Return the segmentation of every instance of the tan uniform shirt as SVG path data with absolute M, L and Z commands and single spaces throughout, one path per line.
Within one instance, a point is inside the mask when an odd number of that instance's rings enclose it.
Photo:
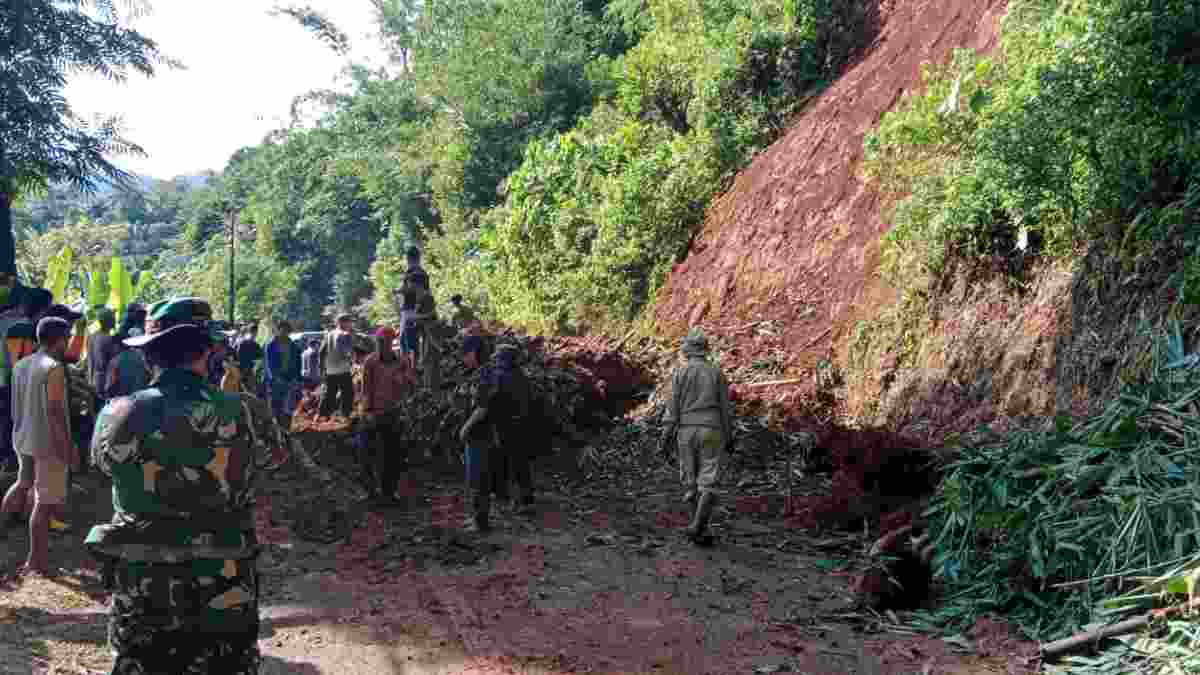
M 672 377 L 672 394 L 667 410 L 665 422 L 669 424 L 676 423 L 680 426 L 699 426 L 719 429 L 727 441 L 732 438 L 731 406 L 729 396 L 729 383 L 719 367 L 705 359 L 692 357 L 683 365 L 676 369 Z

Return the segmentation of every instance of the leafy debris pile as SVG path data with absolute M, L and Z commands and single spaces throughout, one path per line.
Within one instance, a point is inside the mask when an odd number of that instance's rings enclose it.
M 626 361 L 618 352 L 579 345 L 563 348 L 509 331 L 504 331 L 495 336 L 517 345 L 522 352 L 521 363 L 531 382 L 534 399 L 527 443 L 536 450 L 546 452 L 555 437 L 577 439 L 585 430 L 607 428 L 626 397 L 634 394 L 646 377 L 637 366 Z M 470 413 L 476 374 L 462 360 L 462 336 L 454 336 L 444 341 L 440 364 L 442 382 L 439 390 L 434 392 L 420 386 L 414 388 L 403 402 L 405 425 L 402 441 L 411 449 L 420 448 L 433 453 L 453 453 L 459 451 L 457 432 Z M 363 412 L 357 409 L 351 419 L 318 417 L 323 387 L 306 395 L 297 407 L 292 422 L 292 432 L 354 432 L 366 427 Z
M 946 604 L 931 617 L 933 626 L 963 627 L 984 613 L 1004 613 L 1032 637 L 1059 636 L 1088 622 L 1096 601 L 1132 587 L 1131 578 L 1160 572 L 1200 549 L 1200 458 L 1195 451 L 1200 442 L 1200 356 L 1186 354 L 1180 329 L 1176 324 L 1151 352 L 1148 369 L 1140 381 L 1128 383 L 1105 411 L 1076 424 L 1062 418 L 1046 429 L 1016 431 L 1003 440 L 962 447 L 960 457 L 949 465 L 930 505 L 930 531 L 936 546 L 935 569 L 946 585 Z

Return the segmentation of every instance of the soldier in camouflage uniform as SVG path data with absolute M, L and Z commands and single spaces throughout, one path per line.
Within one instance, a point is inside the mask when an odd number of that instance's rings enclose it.
M 112 478 L 115 515 L 110 523 L 94 526 L 86 540 L 89 550 L 105 564 L 107 582 L 112 590 L 108 636 L 115 655 L 112 675 L 144 675 L 174 673 L 235 675 L 258 673 L 259 583 L 255 559 L 259 551 L 252 516 L 256 439 L 264 439 L 262 424 L 238 396 L 220 391 L 206 383 L 207 359 L 218 336 L 210 329 L 211 309 L 206 301 L 188 298 L 169 301 L 152 308 L 152 334 L 127 340 L 129 346 L 140 348 L 162 371 L 151 387 L 111 401 L 98 418 L 91 451 L 96 465 Z
M 709 350 L 707 338 L 701 330 L 693 329 L 681 340 L 681 351 L 687 361 L 673 372 L 671 396 L 664 420 L 666 427 L 661 441 L 665 451 L 673 439 L 678 447 L 681 482 L 687 491 L 684 502 L 695 505 L 694 517 L 684 533 L 696 544 L 712 543 L 706 528 L 715 505 L 722 464 L 732 439 L 732 410 L 729 397 L 729 384 L 721 369 L 707 358 Z

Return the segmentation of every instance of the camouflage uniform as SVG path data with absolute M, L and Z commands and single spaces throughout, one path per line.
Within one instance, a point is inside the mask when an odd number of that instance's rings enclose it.
M 259 580 L 255 560 L 259 549 L 253 522 L 254 457 L 263 434 L 255 432 L 254 416 L 239 396 L 216 390 L 189 369 L 170 368 L 163 370 L 155 386 L 111 401 L 99 415 L 92 445 L 93 462 L 113 479 L 113 521 L 92 528 L 85 543 L 104 564 L 112 591 L 108 636 L 115 655 L 113 675 L 180 673 L 236 675 L 258 673 L 259 654 L 257 649 Z

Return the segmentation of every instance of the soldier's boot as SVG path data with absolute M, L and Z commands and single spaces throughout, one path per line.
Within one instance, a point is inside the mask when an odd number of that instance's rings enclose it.
M 686 536 L 694 543 L 698 545 L 708 545 L 712 544 L 712 538 L 708 531 L 708 525 L 717 497 L 715 493 L 705 492 L 700 497 L 691 523 L 685 530 Z
M 489 496 L 476 493 L 472 500 L 472 513 L 467 522 L 465 529 L 469 532 L 486 533 L 491 530 L 489 517 L 490 513 L 490 500 Z

